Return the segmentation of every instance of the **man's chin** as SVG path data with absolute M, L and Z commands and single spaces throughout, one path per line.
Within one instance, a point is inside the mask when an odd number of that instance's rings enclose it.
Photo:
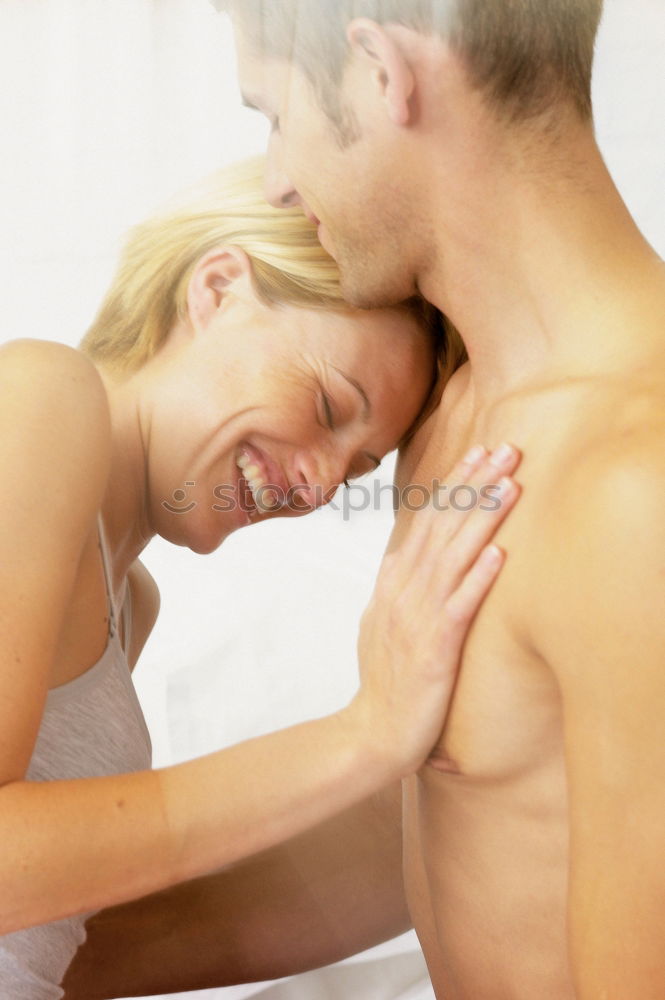
M 386 286 L 384 282 L 380 285 L 373 284 L 368 280 L 362 281 L 362 277 L 359 278 L 358 268 L 351 265 L 344 265 L 338 262 L 340 273 L 340 285 L 343 297 L 348 304 L 355 308 L 366 310 L 385 308 L 390 308 L 401 304 L 411 296 L 407 293 L 403 295 L 396 294 L 397 285 Z

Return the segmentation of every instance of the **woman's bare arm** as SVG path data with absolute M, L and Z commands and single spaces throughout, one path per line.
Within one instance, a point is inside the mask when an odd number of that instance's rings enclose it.
M 333 715 L 252 740 L 193 761 L 160 770 L 90 779 L 34 782 L 24 780 L 43 709 L 55 645 L 73 587 L 79 558 L 104 494 L 109 462 L 109 417 L 101 380 L 87 359 L 66 347 L 31 343 L 9 345 L 0 360 L 1 463 L 5 473 L 0 482 L 0 609 L 0 933 L 140 897 L 238 861 L 294 836 L 357 803 L 417 768 L 435 741 L 442 726 L 468 624 L 497 573 L 501 561 L 476 558 L 511 505 L 482 520 L 474 514 L 451 530 L 431 511 L 425 513 L 398 551 L 387 556 L 360 636 L 362 686 L 350 705 Z
M 401 786 L 393 786 L 292 840 L 214 873 L 144 898 L 99 912 L 87 924 L 88 936 L 64 979 L 66 1000 L 104 1000 L 111 997 L 144 996 L 276 979 L 329 964 L 400 934 L 411 926 L 402 881 Z

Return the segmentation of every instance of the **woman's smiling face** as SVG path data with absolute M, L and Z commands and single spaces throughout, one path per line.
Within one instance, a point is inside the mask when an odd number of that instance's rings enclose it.
M 149 441 L 149 491 L 152 521 L 159 534 L 198 552 L 212 552 L 229 533 L 247 524 L 273 517 L 305 513 L 327 501 L 343 481 L 371 472 L 387 452 L 394 449 L 419 415 L 431 387 L 434 364 L 433 341 L 409 312 L 399 309 L 341 312 L 266 305 L 257 298 L 247 275 L 230 283 L 220 295 L 204 298 L 201 310 L 190 302 L 190 322 L 180 324 L 150 364 L 154 372 Z

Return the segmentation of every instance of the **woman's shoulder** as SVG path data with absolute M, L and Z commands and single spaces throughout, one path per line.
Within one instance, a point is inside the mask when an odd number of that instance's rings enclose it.
M 78 349 L 62 343 L 34 338 L 17 338 L 0 344 L 0 375 L 5 370 L 11 370 L 12 374 L 26 377 L 37 377 L 49 371 L 60 375 L 70 373 L 81 378 L 88 377 L 92 382 L 96 381 L 103 389 L 103 382 L 93 362 Z
M 108 397 L 102 378 L 93 363 L 80 351 L 60 343 L 21 337 L 0 346 L 0 420 L 3 444 L 0 458 L 7 460 L 19 454 L 24 470 L 39 467 L 45 474 L 59 462 L 60 480 L 68 474 L 81 481 L 84 491 L 98 494 L 109 474 L 111 457 L 111 420 Z
M 80 573 L 81 562 L 107 488 L 111 463 L 110 413 L 104 383 L 89 361 L 63 345 L 31 340 L 6 343 L 0 350 L 0 601 L 3 617 L 0 633 L 0 729 L 4 735 L 0 761 L 0 783 L 22 779 L 34 748 L 35 731 Z
M 35 410 L 59 402 L 72 408 L 85 407 L 88 411 L 85 416 L 107 417 L 106 425 L 110 430 L 110 414 L 107 394 L 102 378 L 92 361 L 80 351 L 62 343 L 31 338 L 20 338 L 6 342 L 0 346 L 0 381 L 3 391 L 1 399 L 26 405 L 32 404 Z

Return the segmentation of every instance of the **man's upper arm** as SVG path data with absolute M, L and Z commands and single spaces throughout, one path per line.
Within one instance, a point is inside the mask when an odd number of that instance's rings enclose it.
M 546 532 L 555 545 L 544 554 L 549 564 L 539 601 L 537 631 L 542 653 L 555 673 L 561 689 L 569 795 L 570 843 L 569 939 L 578 1000 L 628 1000 L 661 1000 L 665 995 L 665 949 L 662 942 L 665 917 L 665 509 L 665 464 L 658 441 L 643 441 L 625 456 L 610 458 L 605 468 L 589 468 L 575 477 L 556 499 L 557 527 Z

